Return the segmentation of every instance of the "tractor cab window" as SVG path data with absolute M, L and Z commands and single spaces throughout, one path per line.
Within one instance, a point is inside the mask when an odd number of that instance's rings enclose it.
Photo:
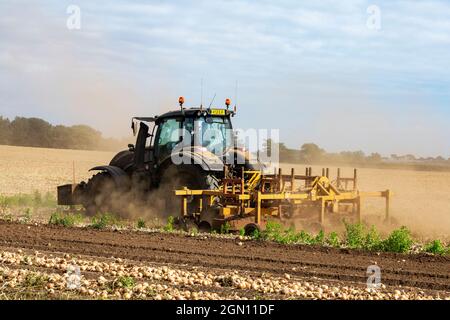
M 159 153 L 160 160 L 170 155 L 172 151 L 175 147 L 180 141 L 180 131 L 181 125 L 180 127 L 181 122 L 176 119 L 169 119 L 162 122 L 159 126 L 159 131 L 157 144 Z
M 229 119 L 225 117 L 216 117 L 209 116 L 200 118 L 196 121 L 200 135 L 197 138 L 200 145 L 205 148 L 210 152 L 216 155 L 221 155 L 228 149 L 232 147 L 233 143 L 232 127 Z

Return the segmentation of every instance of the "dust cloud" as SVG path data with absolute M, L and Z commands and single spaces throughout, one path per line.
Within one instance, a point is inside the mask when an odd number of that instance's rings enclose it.
M 382 232 L 387 233 L 403 225 L 408 227 L 413 233 L 416 238 L 426 240 L 432 238 L 438 238 L 450 241 L 450 186 L 447 182 L 450 178 L 450 172 L 439 172 L 392 169 L 358 168 L 358 189 L 362 191 L 383 191 L 388 189 L 393 192 L 390 211 L 391 223 L 386 225 L 383 221 L 385 212 L 384 198 L 368 198 L 363 201 L 362 216 L 365 223 L 369 225 L 373 224 Z M 283 171 L 288 172 L 293 166 L 297 172 L 304 172 L 305 166 L 293 164 L 282 164 Z M 352 177 L 354 167 L 341 167 L 342 176 Z M 320 174 L 323 166 L 312 166 L 314 174 Z M 329 166 L 332 180 L 336 175 L 337 167 Z

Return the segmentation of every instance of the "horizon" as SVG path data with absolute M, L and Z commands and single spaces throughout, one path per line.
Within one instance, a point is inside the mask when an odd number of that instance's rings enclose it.
M 445 161 L 450 161 L 450 156 L 447 160 L 446 156 L 438 155 L 436 157 L 428 156 L 419 156 L 415 154 L 398 154 L 400 153 L 384 154 L 379 152 L 375 152 L 367 153 L 362 150 L 344 150 L 332 151 L 324 149 L 322 146 L 312 141 L 304 142 L 304 144 L 314 144 L 323 150 L 329 155 L 334 154 L 338 154 L 346 152 L 357 152 L 362 151 L 366 157 L 370 156 L 372 154 L 379 154 L 383 160 L 397 160 L 393 156 L 400 158 L 409 156 L 413 156 L 416 158 L 413 160 L 424 160 L 435 159 L 439 157 L 443 157 Z M 127 136 L 115 137 L 107 136 L 102 131 L 98 131 L 104 139 L 114 139 L 118 143 L 132 139 L 133 144 L 135 138 L 132 134 Z M 19 116 L 15 117 L 29 119 L 33 118 L 45 121 L 54 127 L 61 125 L 65 125 L 58 123 L 52 123 L 44 119 L 37 117 L 30 117 L 30 118 Z M 285 142 L 280 140 L 277 144 L 282 144 L 290 150 L 297 151 L 301 151 L 301 145 L 297 148 L 288 146 Z M 96 131 L 97 129 L 86 124 L 80 123 L 76 123 L 69 126 L 88 126 Z M 0 119 L 6 119 L 10 121 L 10 122 L 14 120 L 7 117 L 5 117 L 0 114 Z M 6 144 L 5 146 L 17 147 L 21 147 L 20 145 Z M 256 150 L 251 153 L 255 154 L 259 151 Z M 33 146 L 39 148 L 45 148 L 47 147 Z
M 450 4 L 439 0 L 423 2 L 350 0 L 343 3 L 294 1 L 267 2 L 227 1 L 196 2 L 190 5 L 184 2 L 111 1 L 107 4 L 84 1 L 27 1 L 24 7 L 22 1 L 6 1 L 0 3 L 0 114 L 10 119 L 16 116 L 40 118 L 53 124 L 73 125 L 80 123 L 93 127 L 107 137 L 123 138 L 129 135 L 129 119 L 136 115 L 152 116 L 176 108 L 178 96 L 184 96 L 188 105 L 208 104 L 217 92 L 214 105 L 221 108 L 226 97 L 235 102 L 235 86 L 238 81 L 238 114 L 233 120 L 235 128 L 280 128 L 280 140 L 292 149 L 299 149 L 302 144 L 312 142 L 329 152 L 361 150 L 366 154 L 376 153 L 450 158 L 450 101 L 448 88 L 450 84 L 450 22 Z M 80 29 L 69 30 L 67 26 L 69 5 L 78 5 L 81 14 Z

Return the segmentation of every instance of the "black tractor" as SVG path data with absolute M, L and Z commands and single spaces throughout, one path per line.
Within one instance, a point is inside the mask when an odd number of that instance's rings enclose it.
M 91 171 L 99 171 L 87 181 L 74 185 L 58 186 L 58 205 L 83 205 L 88 216 L 101 212 L 108 212 L 118 214 L 126 214 L 126 203 L 144 203 L 156 189 L 162 196 L 166 215 L 177 214 L 180 206 L 174 195 L 174 190 L 186 187 L 193 189 L 213 189 L 218 187 L 218 183 L 224 174 L 224 166 L 227 165 L 227 171 L 254 170 L 254 166 L 250 163 L 248 154 L 237 147 L 237 140 L 232 128 L 231 117 L 235 116 L 235 110 L 229 110 L 230 100 L 226 99 L 226 108 L 222 109 L 202 108 L 183 108 L 184 98 L 179 98 L 180 109 L 153 117 L 133 117 L 132 122 L 132 129 L 136 139 L 135 145 L 128 145 L 128 149 L 118 153 L 108 165 L 98 166 L 91 169 Z

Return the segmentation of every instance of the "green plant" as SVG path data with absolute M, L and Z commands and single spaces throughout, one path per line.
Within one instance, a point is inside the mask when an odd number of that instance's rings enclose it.
M 313 236 L 307 232 L 303 230 L 301 230 L 296 236 L 296 242 L 304 244 L 312 244 L 313 242 Z
M 344 221 L 345 229 L 346 229 L 345 233 L 346 243 L 350 248 L 362 248 L 364 245 L 365 240 L 364 233 L 365 235 L 364 225 L 360 223 L 352 224 L 350 224 Z
M 382 242 L 382 246 L 385 251 L 391 252 L 402 253 L 406 252 L 410 250 L 413 243 L 410 232 L 404 225 L 401 228 L 393 231 L 389 236 L 389 237 Z
M 239 231 L 239 235 L 242 237 L 245 236 L 245 228 L 241 228 Z
M 199 229 L 195 227 L 191 227 L 190 229 L 189 227 L 188 233 L 192 236 L 197 236 L 199 232 L 198 230 Z
M 281 224 L 274 221 L 268 221 L 262 234 L 263 234 L 263 237 L 270 240 L 275 240 L 275 239 L 280 237 L 282 230 L 282 226 Z
M 228 234 L 230 232 L 231 226 L 229 222 L 228 221 L 226 222 L 225 223 L 221 225 L 220 229 L 220 233 L 223 234 Z
M 382 240 L 380 235 L 376 229 L 373 225 L 370 230 L 367 233 L 364 240 L 363 248 L 367 250 L 381 250 L 382 248 Z
M 284 244 L 295 242 L 296 238 L 295 232 L 294 228 L 290 228 L 283 231 L 283 227 L 280 223 L 273 221 L 268 221 L 265 228 L 258 236 L 262 239 L 269 240 Z
M 331 232 L 327 237 L 325 241 L 325 243 L 333 247 L 340 247 L 341 243 L 340 242 L 339 236 L 338 236 L 337 232 Z
M 27 274 L 27 275 L 24 282 L 26 286 L 33 287 L 43 287 L 48 281 L 49 280 L 47 276 L 38 274 L 39 273 L 30 272 L 32 273 Z
M 169 216 L 167 220 L 167 222 L 163 229 L 165 230 L 163 231 L 169 232 L 173 232 L 174 230 L 174 222 L 175 220 L 173 216 Z
M 91 227 L 95 229 L 103 229 L 107 227 L 112 225 L 117 224 L 117 219 L 112 215 L 108 213 L 106 213 L 92 218 L 92 222 Z
M 66 227 L 71 227 L 81 220 L 81 217 L 77 215 L 67 214 L 58 213 L 54 213 L 50 215 L 49 224 L 56 225 L 58 225 Z
M 319 232 L 313 240 L 312 243 L 315 244 L 323 245 L 325 242 L 325 234 L 323 230 L 320 230 Z
M 291 227 L 287 229 L 278 237 L 280 241 L 278 242 L 283 243 L 296 243 L 298 239 L 294 227 Z
M 31 208 L 26 208 L 24 215 L 24 220 L 22 220 L 26 223 L 29 223 L 31 221 L 32 217 L 32 212 Z
M 133 277 L 129 276 L 122 276 L 117 279 L 117 283 L 119 287 L 130 288 L 134 287 L 136 283 L 135 279 Z
M 424 250 L 426 252 L 435 254 L 444 255 L 449 253 L 449 248 L 446 248 L 442 243 L 440 240 L 435 240 L 430 242 L 425 245 Z
M 142 229 L 146 227 L 146 224 L 145 219 L 144 221 L 141 217 L 140 219 L 138 219 L 137 223 L 137 227 L 138 229 Z
M 8 222 L 12 222 L 13 220 L 12 214 L 8 213 L 8 214 L 3 215 L 3 220 L 7 221 Z
M 260 240 L 262 238 L 260 230 L 256 229 L 255 228 L 251 235 L 251 238 L 255 240 Z

